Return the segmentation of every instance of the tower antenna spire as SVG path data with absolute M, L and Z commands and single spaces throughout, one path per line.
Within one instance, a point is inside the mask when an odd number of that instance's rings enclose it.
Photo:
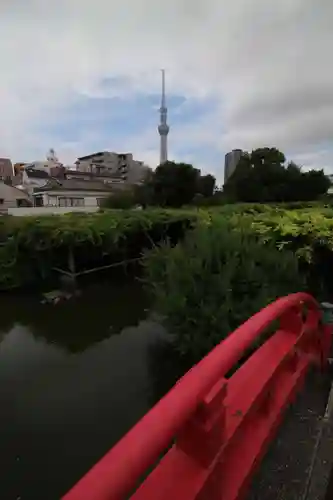
M 166 70 L 162 69 L 162 94 L 161 98 L 160 117 L 160 123 L 158 127 L 158 131 L 160 135 L 160 165 L 168 161 L 167 141 L 167 137 L 169 132 L 169 127 L 167 124 L 167 109 L 166 105 L 165 84 L 165 71 Z
M 161 107 L 164 108 L 166 104 L 165 97 L 165 70 L 163 69 L 161 70 L 162 74 L 162 92 Z

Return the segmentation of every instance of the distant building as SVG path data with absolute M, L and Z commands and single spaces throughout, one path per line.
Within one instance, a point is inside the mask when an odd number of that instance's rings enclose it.
M 72 207 L 96 207 L 101 205 L 102 200 L 113 194 L 118 189 L 100 181 L 69 179 L 57 179 L 51 178 L 43 187 L 34 189 L 33 196 L 34 202 L 34 206 Z M 124 183 L 117 188 L 123 190 Z
M 0 182 L 0 212 L 9 208 L 24 206 L 30 206 L 31 204 L 28 194 L 15 187 L 8 185 L 3 182 Z
M 30 167 L 26 167 L 22 173 L 21 179 L 21 183 L 16 185 L 18 188 L 23 190 L 27 192 L 31 196 L 35 188 L 40 188 L 46 185 L 49 180 L 50 180 L 50 176 L 46 170 L 38 170 L 34 168 Z
M 31 169 L 40 170 L 47 172 L 49 174 L 51 169 L 53 168 L 57 168 L 59 166 L 51 161 L 45 160 L 41 160 L 43 161 L 35 161 L 24 165 L 23 170 L 27 169 Z
M 28 166 L 13 179 L 13 183 L 16 187 L 25 191 L 31 196 L 37 188 L 41 188 L 43 187 L 52 180 L 61 181 L 81 181 L 85 183 L 85 190 L 94 189 L 97 181 L 100 185 L 104 186 L 106 191 L 110 188 L 121 189 L 125 189 L 131 185 L 127 183 L 118 175 L 113 175 L 107 172 L 101 175 L 89 172 L 82 172 L 74 170 L 70 170 L 60 166 L 53 167 L 48 170 L 44 169 L 39 169 Z
M 13 169 L 14 167 L 14 175 L 20 175 L 20 174 L 24 169 L 27 164 L 23 162 L 17 162 L 16 164 L 15 162 Z
M 12 163 L 10 159 L 6 158 L 0 158 L 0 180 L 2 181 L 11 182 L 14 176 L 14 171 Z
M 119 184 L 125 184 L 124 179 L 118 174 L 113 174 L 107 171 L 99 174 L 93 172 L 89 172 L 74 170 L 65 169 L 65 175 L 64 173 L 66 179 L 73 179 L 91 181 L 100 181 L 110 185 Z
M 224 179 L 224 183 L 225 185 L 227 181 L 233 173 L 234 172 L 243 153 L 241 149 L 235 149 L 225 155 Z
M 149 169 L 143 162 L 135 161 L 131 153 L 124 153 L 120 154 L 112 152 L 105 151 L 103 152 L 99 152 L 79 158 L 76 163 L 77 171 L 95 174 L 98 176 L 111 175 L 118 176 L 125 182 L 132 184 L 140 183 L 146 176 Z
M 51 170 L 55 168 L 59 168 L 63 167 L 62 163 L 60 162 L 59 161 L 55 153 L 54 149 L 50 149 L 47 155 L 46 160 L 36 161 L 24 164 L 23 165 L 22 169 L 25 170 L 26 168 L 30 169 L 34 169 L 38 170 L 45 171 L 49 174 L 51 174 Z

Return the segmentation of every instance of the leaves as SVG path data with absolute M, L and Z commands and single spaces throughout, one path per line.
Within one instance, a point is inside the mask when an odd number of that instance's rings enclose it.
M 239 225 L 236 230 L 224 218 L 214 215 L 210 225 L 199 223 L 196 228 L 188 233 L 185 240 L 174 246 L 166 244 L 149 252 L 145 264 L 147 282 L 152 291 L 157 312 L 163 316 L 174 341 L 176 349 L 182 354 L 186 354 L 196 361 L 250 316 L 279 296 L 302 289 L 304 281 L 299 271 L 297 257 L 291 252 L 284 249 L 278 250 L 273 241 L 263 245 L 248 225 Z
M 322 170 L 318 171 L 312 170 L 308 172 L 302 172 L 300 167 L 293 163 L 285 164 L 285 158 L 284 154 L 275 148 L 260 148 L 250 152 L 250 154 L 244 152 L 238 163 L 235 171 L 226 182 L 225 187 L 226 194 L 230 199 L 240 202 L 283 202 L 315 200 L 321 196 L 326 194 L 330 184 L 329 180 Z
M 158 238 L 162 238 L 167 231 L 177 222 L 193 223 L 199 218 L 195 212 L 184 211 L 152 209 L 143 211 L 125 210 L 107 210 L 101 213 L 87 214 L 69 214 L 58 216 L 30 217 L 2 217 L 0 223 L 0 289 L 16 284 L 23 284 L 41 278 L 45 273 L 45 269 L 50 273 L 55 264 L 67 267 L 68 248 L 81 249 L 83 255 L 89 255 L 93 251 L 102 258 L 106 255 L 119 253 L 125 256 L 135 240 L 140 241 L 141 236 L 155 229 Z M 142 252 L 143 248 L 139 248 L 138 253 Z

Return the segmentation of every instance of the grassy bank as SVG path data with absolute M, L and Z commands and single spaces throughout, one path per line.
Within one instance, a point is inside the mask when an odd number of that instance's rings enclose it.
M 309 291 L 321 299 L 333 295 L 333 287 L 331 278 L 333 271 L 333 209 L 321 206 L 290 210 L 279 207 L 270 207 L 260 213 L 244 213 L 230 219 L 234 227 L 241 223 L 247 223 L 263 244 L 271 242 L 280 250 L 287 249 L 293 252 L 298 259 L 300 268 L 306 279 Z
M 333 209 L 316 205 L 312 207 L 307 205 L 301 208 L 297 206 L 231 205 L 213 209 L 199 210 L 197 227 L 175 246 L 165 244 L 150 251 L 145 263 L 147 284 L 151 291 L 157 312 L 161 315 L 174 340 L 176 349 L 181 353 L 197 360 L 255 312 L 280 296 L 305 289 L 313 294 L 320 300 L 329 299 L 332 294 L 331 276 L 333 269 Z
M 199 217 L 194 211 L 154 210 L 140 211 L 118 211 L 108 210 L 104 212 L 91 214 L 69 214 L 58 216 L 22 217 L 0 217 L 0 290 L 4 290 L 39 283 L 49 279 L 57 273 L 56 269 L 77 273 L 95 267 L 121 262 L 141 256 L 143 250 L 168 238 L 176 242 Z
M 106 267 L 140 258 L 145 254 L 144 264 L 147 284 L 151 292 L 156 311 L 162 316 L 179 352 L 198 359 L 251 315 L 279 296 L 301 290 L 308 290 L 320 300 L 329 299 L 333 296 L 331 280 L 333 273 L 333 209 L 316 203 L 271 205 L 253 204 L 227 205 L 221 207 L 180 210 L 149 209 L 140 211 L 132 210 L 108 210 L 93 214 L 71 214 L 47 217 L 0 217 L 0 290 L 41 284 L 59 275 L 59 271 L 79 274 L 101 266 Z
M 322 287 L 329 290 L 332 288 L 330 275 L 333 270 L 333 209 L 317 203 L 293 203 L 275 205 L 249 204 L 227 205 L 213 208 L 180 210 L 169 210 L 149 209 L 140 211 L 130 210 L 109 210 L 94 214 L 70 214 L 59 216 L 23 217 L 0 217 L 0 290 L 42 282 L 55 274 L 54 268 L 70 271 L 81 272 L 96 267 L 120 262 L 139 257 L 144 250 L 168 238 L 174 243 L 190 228 L 197 224 L 208 226 L 214 221 L 225 221 L 232 228 L 237 229 L 244 226 L 258 238 L 262 244 L 273 244 L 279 251 L 283 249 L 292 251 L 298 259 L 300 268 L 307 281 L 308 285 L 317 295 Z
M 256 312 L 279 297 L 306 288 L 305 279 L 300 271 L 297 258 L 292 251 L 277 249 L 273 242 L 262 243 L 246 224 L 234 228 L 220 218 L 215 218 L 208 224 L 200 224 L 193 231 L 189 231 L 183 241 L 174 246 L 167 243 L 150 251 L 144 262 L 148 287 L 152 293 L 155 308 L 162 318 L 179 353 L 197 361 L 238 326 Z

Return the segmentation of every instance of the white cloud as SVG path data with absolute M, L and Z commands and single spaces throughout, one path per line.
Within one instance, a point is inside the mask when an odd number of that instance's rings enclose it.
M 47 138 L 39 132 L 49 120 L 61 122 L 63 110 L 81 96 L 129 96 L 136 92 L 146 93 L 159 91 L 159 67 L 167 67 L 168 91 L 189 98 L 214 98 L 217 103 L 214 113 L 183 129 L 174 126 L 170 134 L 170 143 L 208 148 L 217 147 L 222 153 L 233 147 L 251 148 L 263 145 L 274 145 L 299 155 L 305 149 L 315 156 L 312 164 L 330 166 L 329 153 L 324 158 L 318 153 L 333 134 L 333 71 L 330 59 L 333 43 L 331 25 L 333 17 L 333 2 L 325 1 L 320 6 L 309 0 L 204 0 L 136 0 L 94 0 L 50 0 L 2 1 L 0 9 L 1 42 L 0 47 L 1 72 L 0 87 L 0 154 L 9 154 L 20 161 L 48 148 Z M 136 151 L 154 159 L 152 140 L 158 148 L 158 137 L 154 129 L 148 139 L 145 130 Z M 74 153 L 74 148 L 65 145 L 59 149 L 69 156 Z M 129 147 L 136 141 L 129 137 Z

